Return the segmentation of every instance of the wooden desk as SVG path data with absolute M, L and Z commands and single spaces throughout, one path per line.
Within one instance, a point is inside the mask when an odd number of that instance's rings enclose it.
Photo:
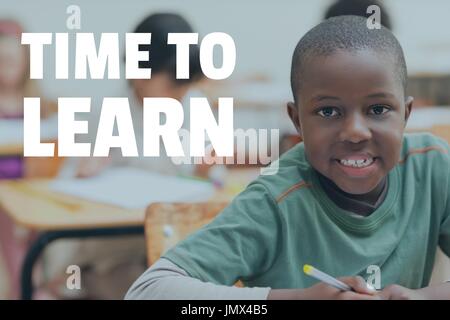
M 450 144 L 450 124 L 448 125 L 438 125 L 434 126 L 430 129 L 431 133 L 435 134 L 435 135 L 440 137 L 444 139 Z
M 17 224 L 31 230 L 38 231 L 39 235 L 28 251 L 22 267 L 21 273 L 22 299 L 31 299 L 33 291 L 32 278 L 32 272 L 34 265 L 42 252 L 49 243 L 56 240 L 66 238 L 82 238 L 144 234 L 144 226 L 145 208 L 132 210 L 93 202 L 54 192 L 49 189 L 50 180 L 17 180 L 0 182 L 0 206 L 7 215 Z M 213 202 L 230 200 L 260 171 L 257 169 L 235 169 L 228 177 L 225 187 L 217 191 L 211 200 Z
M 409 133 L 413 133 L 428 132 L 445 140 L 450 144 L 450 125 L 437 125 L 439 126 L 434 126 L 429 128 L 423 129 L 412 129 L 414 130 L 409 129 L 404 132 Z
M 6 181 L 0 183 L 0 206 L 7 215 L 17 224 L 34 231 L 39 231 L 38 236 L 28 250 L 21 268 L 21 297 L 25 300 L 31 299 L 33 294 L 32 273 L 35 263 L 48 244 L 59 239 L 84 238 L 144 234 L 143 226 L 144 210 L 126 210 L 115 207 L 91 202 L 64 195 L 56 194 L 48 189 L 49 180 L 24 181 Z
M 92 227 L 108 227 L 117 226 L 136 225 L 142 222 L 145 210 L 129 210 L 76 198 L 67 195 L 55 193 L 49 189 L 50 180 L 38 180 L 32 181 L 18 180 L 16 181 L 9 181 L 0 183 L 0 206 L 8 213 L 15 223 L 29 229 L 40 231 L 59 230 Z
M 50 189 L 50 180 L 13 180 L 0 182 L 0 206 L 12 218 L 14 222 L 28 229 L 39 231 L 44 231 L 89 228 L 94 227 L 98 228 L 131 226 L 142 225 L 145 214 L 145 208 L 139 209 L 125 209 L 111 205 L 104 204 L 78 198 L 68 195 L 56 193 Z M 258 168 L 250 169 L 228 169 L 224 187 L 216 191 L 210 202 L 224 202 L 229 201 L 238 193 L 245 188 L 246 184 L 253 180 L 260 173 Z
M 8 144 L 4 145 L 0 145 L 0 156 L 18 155 L 22 155 L 23 151 L 23 146 L 15 144 Z

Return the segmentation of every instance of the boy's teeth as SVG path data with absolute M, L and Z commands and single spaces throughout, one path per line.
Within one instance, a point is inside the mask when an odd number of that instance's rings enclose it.
M 364 167 L 368 166 L 373 162 L 373 158 L 369 158 L 367 159 L 354 160 L 346 159 L 341 159 L 340 162 L 342 165 L 352 167 Z

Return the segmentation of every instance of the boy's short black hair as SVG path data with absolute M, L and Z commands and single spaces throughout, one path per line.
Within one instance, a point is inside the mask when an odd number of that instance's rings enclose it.
M 191 45 L 189 50 L 190 75 L 189 79 L 176 79 L 176 46 L 167 44 L 168 33 L 190 33 L 194 32 L 190 24 L 180 15 L 173 13 L 156 13 L 146 17 L 134 30 L 135 33 L 151 33 L 151 45 L 139 45 L 139 51 L 149 51 L 149 60 L 139 62 L 139 68 L 151 68 L 153 73 L 166 72 L 170 74 L 174 81 L 178 83 L 187 82 L 199 79 L 202 75 L 199 57 L 199 45 Z
M 301 87 L 301 81 L 308 81 L 302 77 L 304 69 L 310 59 L 319 56 L 327 56 L 332 54 L 338 50 L 351 51 L 355 51 L 367 49 L 372 50 L 392 61 L 397 76 L 402 83 L 404 90 L 406 90 L 407 78 L 407 70 L 403 51 L 398 41 L 392 33 L 383 26 L 379 29 L 369 29 L 366 23 L 366 19 L 358 16 L 340 16 L 327 19 L 312 29 L 303 36 L 298 43 L 294 51 L 291 68 L 291 87 L 296 104 L 298 100 L 297 94 Z

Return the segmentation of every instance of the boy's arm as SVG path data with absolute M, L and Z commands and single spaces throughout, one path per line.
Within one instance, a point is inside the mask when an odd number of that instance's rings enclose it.
M 442 283 L 442 284 L 430 286 L 415 290 L 406 288 L 398 285 L 391 285 L 387 287 L 381 291 L 380 296 L 385 299 L 396 300 L 450 300 L 450 282 Z
M 270 288 L 240 288 L 232 286 L 227 286 L 206 282 L 190 277 L 185 271 L 166 259 L 162 258 L 154 264 L 140 277 L 134 283 L 126 295 L 125 299 L 142 300 L 163 300 L 168 299 L 173 300 L 180 299 L 185 300 L 189 299 L 212 300 L 265 300 L 269 292 Z
M 438 285 L 435 285 L 423 288 L 418 290 L 419 291 L 427 298 L 425 299 L 442 300 L 450 300 L 450 282 L 446 282 Z
M 374 294 L 367 289 L 363 279 L 355 277 L 341 278 L 341 280 L 352 286 L 358 291 L 366 292 L 367 294 L 362 294 L 350 292 L 341 292 L 322 283 L 316 285 L 306 289 L 280 289 L 272 290 L 269 288 L 240 288 L 232 286 L 227 286 L 206 282 L 190 277 L 185 271 L 166 259 L 163 258 L 159 260 L 140 277 L 132 286 L 126 295 L 125 299 L 147 299 L 152 300 L 173 299 L 194 299 L 209 300 L 213 299 L 228 300 L 250 300 L 281 299 L 287 300 L 298 299 L 372 299 L 378 297 L 369 294 Z

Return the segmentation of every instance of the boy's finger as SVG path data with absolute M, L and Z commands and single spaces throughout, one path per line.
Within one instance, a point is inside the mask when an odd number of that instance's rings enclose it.
M 369 294 L 365 294 L 347 291 L 347 292 L 342 293 L 342 299 L 347 300 L 382 300 L 383 298 L 378 295 Z
M 345 277 L 340 280 L 347 284 L 355 290 L 356 292 L 365 294 L 370 295 L 376 294 L 376 290 L 369 286 L 367 284 L 363 278 L 359 276 L 355 277 Z

